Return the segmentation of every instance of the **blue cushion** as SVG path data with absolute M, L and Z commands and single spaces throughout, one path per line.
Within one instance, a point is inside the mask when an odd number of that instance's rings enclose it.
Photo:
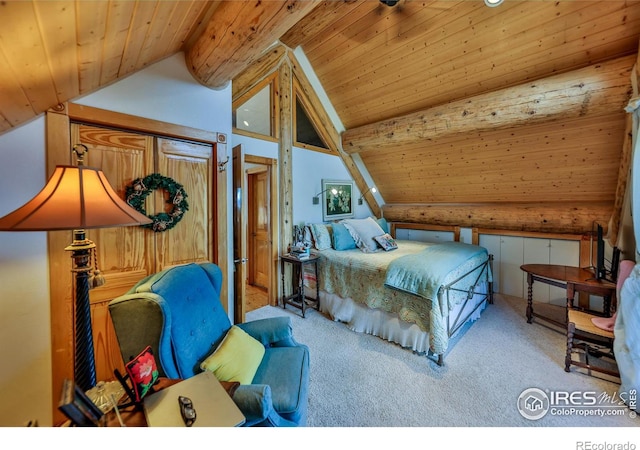
M 222 340 L 231 326 L 230 321 L 219 300 L 219 296 L 205 270 L 197 264 L 187 264 L 164 271 L 149 279 L 149 290 L 161 296 L 167 306 L 163 308 L 165 312 L 165 320 L 170 319 L 172 346 L 177 368 L 181 378 L 188 378 L 200 372 L 200 362 L 210 355 Z M 145 286 L 140 286 L 143 292 Z
M 335 223 L 332 227 L 333 229 L 332 242 L 334 250 L 346 250 L 353 249 L 357 248 L 355 241 L 347 228 L 343 224 L 339 223 Z
M 253 384 L 270 384 L 272 399 L 274 409 L 284 418 L 302 425 L 306 424 L 307 409 L 309 366 L 308 348 L 304 345 L 299 345 L 295 347 L 271 347 L 266 349 L 265 354 L 253 380 Z

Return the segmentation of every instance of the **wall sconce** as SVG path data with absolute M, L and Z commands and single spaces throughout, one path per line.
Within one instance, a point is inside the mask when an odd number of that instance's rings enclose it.
M 315 195 L 312 200 L 313 204 L 315 205 L 319 204 L 320 196 L 321 195 L 325 192 L 330 190 L 331 192 L 334 196 L 338 194 L 338 193 L 337 189 L 333 188 L 329 189 L 326 189 Z
M 486 6 L 491 7 L 496 7 L 503 3 L 504 0 L 484 0 Z
M 364 192 L 358 200 L 358 205 L 363 205 L 363 199 L 366 194 L 370 191 L 373 193 L 376 193 L 377 191 L 377 190 L 375 186 L 368 189 L 368 190 Z

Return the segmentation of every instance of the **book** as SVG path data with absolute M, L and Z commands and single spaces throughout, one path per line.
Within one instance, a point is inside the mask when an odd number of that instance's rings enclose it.
M 301 260 L 307 260 L 310 258 L 310 254 L 309 252 L 305 253 L 291 252 L 290 253 L 289 255 L 294 258 Z

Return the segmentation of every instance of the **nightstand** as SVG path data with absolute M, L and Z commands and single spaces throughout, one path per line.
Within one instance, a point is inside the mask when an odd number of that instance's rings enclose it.
M 287 254 L 281 256 L 282 288 L 283 295 L 282 300 L 283 309 L 286 309 L 286 304 L 296 307 L 302 311 L 302 317 L 305 317 L 306 309 L 308 308 L 307 301 L 311 303 L 313 309 L 319 310 L 319 290 L 317 261 L 319 257 L 313 254 L 307 259 L 299 259 Z M 316 297 L 314 298 L 305 294 L 304 277 L 304 270 L 307 265 L 312 265 L 316 280 Z M 285 283 L 286 279 L 285 274 L 286 263 L 291 265 L 291 280 L 293 293 L 288 296 L 284 294 L 286 287 Z

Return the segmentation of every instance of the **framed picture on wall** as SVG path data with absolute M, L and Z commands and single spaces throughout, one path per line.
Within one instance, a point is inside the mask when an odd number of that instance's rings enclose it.
M 330 180 L 322 179 L 322 194 L 323 216 L 323 221 L 331 221 L 346 218 L 350 218 L 354 216 L 353 199 L 353 181 Z

